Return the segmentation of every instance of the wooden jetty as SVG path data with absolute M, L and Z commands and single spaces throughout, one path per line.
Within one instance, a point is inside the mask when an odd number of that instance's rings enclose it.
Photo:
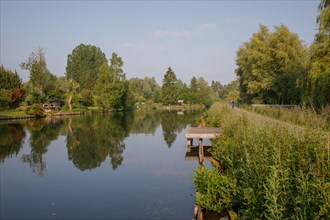
M 203 164 L 204 162 L 204 152 L 203 139 L 212 139 L 217 137 L 220 136 L 221 132 L 221 129 L 219 128 L 203 127 L 191 127 L 187 129 L 186 132 L 185 136 L 187 140 L 187 154 L 188 156 L 191 151 L 191 147 L 193 146 L 193 139 L 196 138 L 199 140 L 198 149 L 199 147 L 198 155 L 200 164 Z
M 213 139 L 219 137 L 221 133 L 221 129 L 220 128 L 208 127 L 191 127 L 186 130 L 185 138 L 186 136 L 187 142 L 187 151 L 185 157 L 186 160 L 199 160 L 199 164 L 203 166 L 205 160 L 210 160 L 210 161 L 214 160 L 212 156 L 208 151 L 211 147 L 212 146 L 203 146 L 203 139 Z M 194 211 L 194 219 L 202 220 L 204 215 L 201 206 L 195 204 Z M 199 139 L 198 144 L 197 146 L 193 146 L 193 140 L 195 139 Z M 197 196 L 198 192 L 196 192 Z
M 221 132 L 221 130 L 220 128 L 202 127 L 191 127 L 187 129 L 185 136 L 187 139 L 187 145 L 192 146 L 193 144 L 193 140 L 194 138 L 198 138 L 201 142 L 205 138 L 212 139 L 217 137 L 220 136 Z

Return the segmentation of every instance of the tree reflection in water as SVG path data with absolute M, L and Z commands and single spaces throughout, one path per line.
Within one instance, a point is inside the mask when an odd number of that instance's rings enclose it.
M 46 163 L 43 159 L 43 155 L 47 153 L 47 148 L 52 141 L 57 139 L 60 130 L 62 125 L 62 120 L 59 118 L 42 118 L 44 119 L 32 120 L 26 121 L 26 126 L 29 130 L 31 134 L 29 141 L 31 148 L 30 154 L 25 154 L 21 156 L 21 161 L 28 164 L 34 173 L 36 173 L 41 177 L 45 175 L 46 169 Z
M 75 118 L 75 120 L 70 119 L 68 125 L 67 145 L 68 151 L 68 156 L 69 160 L 72 160 L 75 166 L 82 171 L 88 169 L 90 170 L 99 167 L 108 155 L 111 160 L 111 165 L 114 170 L 119 166 L 120 166 L 123 160 L 122 154 L 125 147 L 123 140 L 129 135 L 127 128 L 126 117 L 122 112 L 114 115 L 90 115 L 85 117 Z
M 21 149 L 23 145 L 25 136 L 26 136 L 24 129 L 22 124 L 18 123 L 11 123 L 7 124 L 0 124 L 0 163 L 4 163 L 5 159 L 14 155 L 17 155 Z
M 124 140 L 128 137 L 130 133 L 137 134 L 141 133 L 154 135 L 158 127 L 162 125 L 164 140 L 170 148 L 175 141 L 178 133 L 182 131 L 189 123 L 194 125 L 201 114 L 201 111 L 186 112 L 183 116 L 174 111 L 139 110 L 141 111 L 123 112 L 102 115 L 98 114 L 84 116 L 57 118 L 50 118 L 34 120 L 30 120 L 17 123 L 12 123 L 0 125 L 0 136 L 1 140 L 0 147 L 0 162 L 4 162 L 5 158 L 9 157 L 15 154 L 17 155 L 22 148 L 25 136 L 24 125 L 30 132 L 29 144 L 31 145 L 31 150 L 30 154 L 25 154 L 21 156 L 21 161 L 29 165 L 34 172 L 41 176 L 45 175 L 46 169 L 46 163 L 43 157 L 47 153 L 48 147 L 52 141 L 57 139 L 59 134 L 66 135 L 66 144 L 68 155 L 68 159 L 72 161 L 75 167 L 83 171 L 98 168 L 109 156 L 112 169 L 115 170 L 123 163 L 123 152 L 125 148 L 125 144 Z
M 191 125 L 196 126 L 198 117 L 201 115 L 201 111 L 191 111 L 184 113 L 186 115 L 181 115 L 176 111 L 163 111 L 161 117 L 161 124 L 163 132 L 164 139 L 168 146 L 170 148 L 175 141 L 178 133 L 179 133 L 189 124 L 193 124 Z

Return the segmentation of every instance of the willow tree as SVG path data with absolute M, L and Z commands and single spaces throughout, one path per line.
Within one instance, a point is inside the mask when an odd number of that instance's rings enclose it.
M 314 42 L 310 48 L 310 65 L 309 78 L 306 91 L 307 91 L 305 98 L 317 109 L 330 104 L 330 0 L 322 0 L 319 5 L 319 14 L 317 18 L 318 30 Z
M 306 69 L 307 51 L 303 43 L 296 34 L 289 31 L 288 27 L 283 25 L 276 27 L 274 32 L 270 32 L 266 26 L 261 25 L 259 32 L 253 34 L 250 40 L 242 45 L 237 52 L 236 62 L 238 67 L 235 72 L 239 78 L 240 86 L 240 97 L 241 101 L 249 103 L 269 103 L 296 104 L 300 102 L 302 89 L 300 83 L 306 76 Z

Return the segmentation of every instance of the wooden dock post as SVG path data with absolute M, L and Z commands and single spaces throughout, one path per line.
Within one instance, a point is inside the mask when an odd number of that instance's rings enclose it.
M 195 127 L 191 127 L 187 129 L 185 137 L 187 138 L 187 152 L 190 152 L 191 150 L 191 146 L 193 146 L 193 138 L 198 138 L 199 140 L 199 160 L 200 164 L 204 164 L 204 152 L 203 139 L 206 138 L 212 139 L 217 137 L 220 135 L 221 131 L 221 129 L 219 128 L 209 128 L 205 127 L 199 128 Z
M 221 133 L 221 129 L 219 128 L 204 128 L 206 127 L 200 128 L 195 127 L 191 127 L 186 130 L 186 134 L 185 136 L 187 140 L 187 147 L 186 159 L 188 156 L 195 154 L 197 150 L 194 146 L 192 150 L 193 140 L 193 138 L 197 138 L 199 139 L 198 148 L 198 157 L 199 163 L 200 165 L 204 165 L 204 159 L 205 161 L 204 152 L 203 139 L 205 138 L 212 139 L 218 137 Z M 201 220 L 203 220 L 203 212 L 200 206 L 195 205 L 194 210 L 194 219 Z M 206 148 L 205 150 L 206 158 L 207 160 L 207 155 L 208 151 L 207 150 L 207 146 L 205 146 Z M 197 158 L 196 154 L 193 158 Z M 196 192 L 196 196 L 197 194 L 199 192 Z
M 199 162 L 202 166 L 204 163 L 204 154 L 203 143 L 203 139 L 201 138 L 199 138 Z
M 189 146 L 193 146 L 193 138 L 187 138 L 187 145 Z

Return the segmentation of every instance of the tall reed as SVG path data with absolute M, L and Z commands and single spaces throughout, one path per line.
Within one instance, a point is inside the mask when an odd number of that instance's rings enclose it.
M 207 209 L 211 208 L 212 210 L 220 213 L 223 209 L 233 210 L 237 213 L 240 219 L 328 219 L 330 215 L 330 175 L 329 138 L 325 132 L 313 129 L 308 129 L 302 134 L 294 134 L 287 128 L 269 123 L 261 123 L 250 119 L 248 115 L 241 115 L 225 106 L 216 103 L 207 114 L 206 121 L 219 121 L 223 130 L 221 136 L 213 141 L 211 152 L 214 158 L 219 162 L 220 166 L 207 171 L 203 169 L 198 170 L 194 178 L 197 190 L 206 194 L 196 198 L 198 204 Z M 211 200 L 204 197 L 213 197 L 208 192 L 212 192 L 215 197 Z

